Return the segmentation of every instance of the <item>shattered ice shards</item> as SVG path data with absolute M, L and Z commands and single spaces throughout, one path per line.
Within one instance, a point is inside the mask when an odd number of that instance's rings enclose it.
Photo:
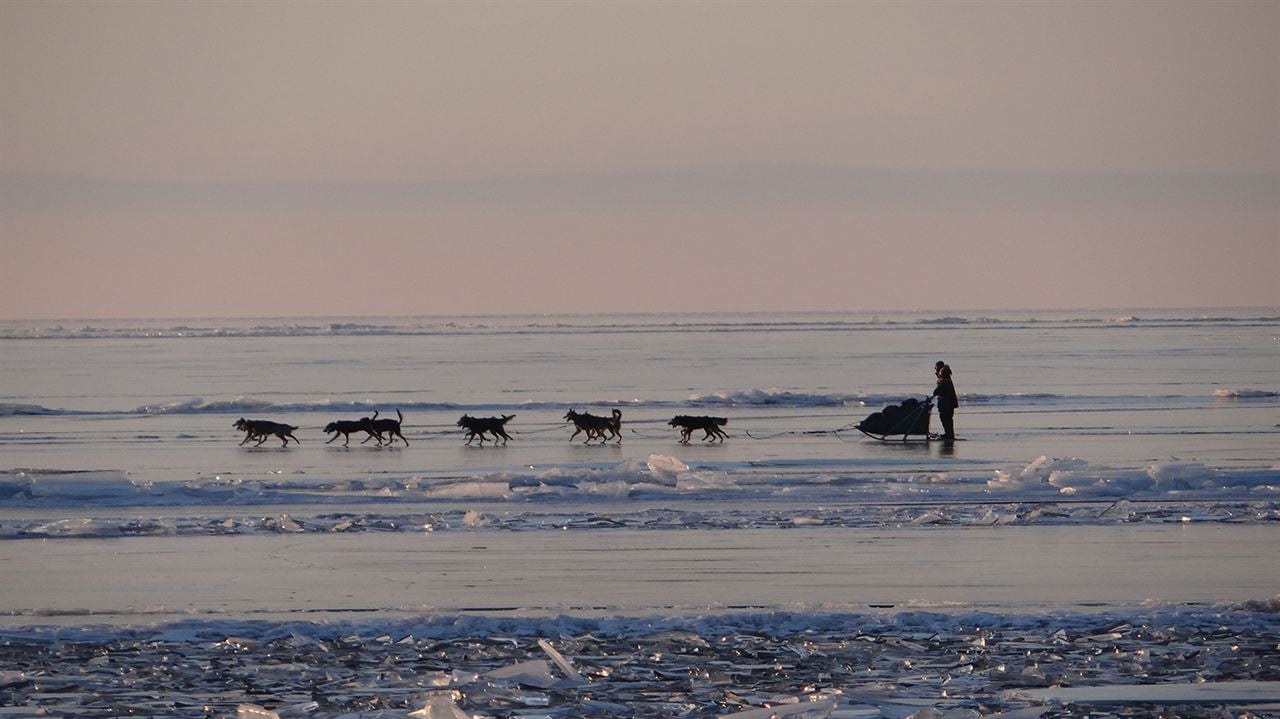
M 414 719 L 473 719 L 460 708 L 450 698 L 437 696 L 429 699 L 424 707 L 408 713 L 408 716 Z
M 567 680 L 576 684 L 585 684 L 586 682 L 578 672 L 563 655 L 559 652 L 546 639 L 538 639 L 538 645 L 551 659 L 556 665 L 565 675 Z
M 553 675 L 547 662 L 540 660 L 529 660 L 492 670 L 481 675 L 481 678 L 493 681 L 513 683 L 543 689 L 551 688 L 556 685 L 559 680 Z
M 536 717 L 614 719 L 871 719 L 971 719 L 995 715 L 1025 719 L 1105 715 L 1087 707 L 1120 703 L 1123 718 L 1265 716 L 1257 707 L 1280 699 L 1280 599 L 1235 606 L 1154 608 L 1106 614 L 999 615 L 979 612 L 813 613 L 736 613 L 689 617 L 616 617 L 612 618 L 431 616 L 358 622 L 187 621 L 159 627 L 0 629 L 0 704 L 20 715 L 162 716 L 179 718 L 294 719 L 329 717 L 444 719 Z
M 748 709 L 743 711 L 718 715 L 717 719 L 826 719 L 831 716 L 837 705 L 835 701 L 828 699 L 810 701 L 798 699 L 792 703 L 780 704 L 767 707 Z
M 1099 517 L 1104 519 L 1127 520 L 1133 515 L 1132 504 L 1128 499 L 1120 499 L 1113 503 L 1099 514 Z

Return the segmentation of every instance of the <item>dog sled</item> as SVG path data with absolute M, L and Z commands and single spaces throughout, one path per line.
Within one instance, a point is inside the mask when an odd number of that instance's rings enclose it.
M 869 437 L 882 441 L 907 441 L 913 439 L 926 441 L 932 438 L 929 431 L 929 424 L 932 405 L 932 397 L 921 401 L 914 398 L 908 398 L 896 405 L 889 405 L 879 411 L 872 414 L 856 425 L 857 429 Z

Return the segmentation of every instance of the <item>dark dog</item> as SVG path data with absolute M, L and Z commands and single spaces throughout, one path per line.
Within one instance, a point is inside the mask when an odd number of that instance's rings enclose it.
M 345 437 L 344 447 L 349 446 L 349 435 L 354 432 L 366 432 L 369 436 L 365 441 L 376 436 L 380 447 L 382 443 L 381 437 L 374 431 L 371 418 L 364 417 L 358 420 L 340 420 L 329 423 L 324 429 L 324 433 L 333 433 L 334 435 L 326 444 L 332 443 L 340 435 Z
M 575 409 L 570 409 L 563 418 L 567 422 L 572 422 L 575 426 L 575 431 L 570 437 L 571 442 L 579 434 L 585 432 L 587 436 L 586 442 L 589 442 L 596 437 L 596 431 L 593 420 L 598 420 L 599 418 L 589 414 L 581 413 L 577 413 Z
M 670 426 L 680 428 L 681 444 L 688 444 L 692 431 L 699 429 L 704 431 L 705 435 L 702 441 L 723 441 L 728 436 L 719 428 L 727 423 L 727 419 L 719 417 L 678 415 L 669 422 Z
M 564 417 L 564 421 L 571 422 L 575 425 L 575 431 L 570 437 L 570 442 L 581 433 L 586 433 L 586 444 L 597 438 L 603 438 L 604 418 L 586 413 L 577 413 L 575 409 L 570 409 Z
M 506 415 L 499 417 L 480 418 L 464 415 L 458 420 L 457 425 L 464 428 L 468 434 L 467 446 L 471 444 L 472 440 L 479 437 L 481 447 L 485 440 L 485 433 L 492 433 L 494 444 L 501 436 L 504 446 L 511 437 L 505 432 L 505 424 L 516 415 Z
M 379 446 L 381 446 L 383 432 L 390 435 L 386 442 L 388 445 L 393 444 L 396 437 L 399 437 L 408 446 L 408 442 L 401 432 L 401 426 L 403 421 L 403 417 L 398 408 L 397 411 L 398 419 L 394 420 L 390 419 L 379 419 L 377 410 L 370 420 L 370 428 L 379 441 Z M 366 438 L 362 443 L 367 442 L 369 438 Z
M 283 446 L 287 446 L 289 439 L 293 439 L 297 444 L 301 442 L 291 433 L 298 427 L 264 420 L 249 420 L 242 417 L 233 424 L 234 428 L 245 432 L 247 437 L 239 444 L 241 446 L 253 439 L 258 440 L 254 447 L 260 446 L 272 436 L 281 438 Z
M 622 439 L 621 430 L 621 418 L 622 414 L 621 410 L 613 409 L 611 417 L 605 420 L 605 429 L 616 437 L 616 441 L 620 443 Z
M 586 439 L 584 443 L 589 443 L 594 439 L 600 439 L 602 443 L 607 440 L 608 436 L 616 437 L 619 443 L 622 438 L 620 430 L 622 412 L 617 409 L 612 410 L 612 417 L 602 417 L 586 413 L 578 413 L 572 409 L 566 413 L 564 419 L 574 423 L 576 430 L 570 438 L 570 442 L 580 433 L 586 433 Z

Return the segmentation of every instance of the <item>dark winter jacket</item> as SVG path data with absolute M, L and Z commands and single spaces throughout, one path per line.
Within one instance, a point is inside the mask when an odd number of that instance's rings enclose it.
M 938 378 L 936 389 L 931 396 L 937 397 L 937 403 L 939 410 L 950 409 L 954 409 L 958 407 L 958 399 L 954 385 L 949 375 Z

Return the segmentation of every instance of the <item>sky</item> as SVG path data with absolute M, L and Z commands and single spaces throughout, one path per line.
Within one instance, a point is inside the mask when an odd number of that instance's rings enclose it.
M 506 314 L 510 313 L 1280 306 L 1280 2 L 373 2 L 8 2 L 0 12 L 0 319 Z

